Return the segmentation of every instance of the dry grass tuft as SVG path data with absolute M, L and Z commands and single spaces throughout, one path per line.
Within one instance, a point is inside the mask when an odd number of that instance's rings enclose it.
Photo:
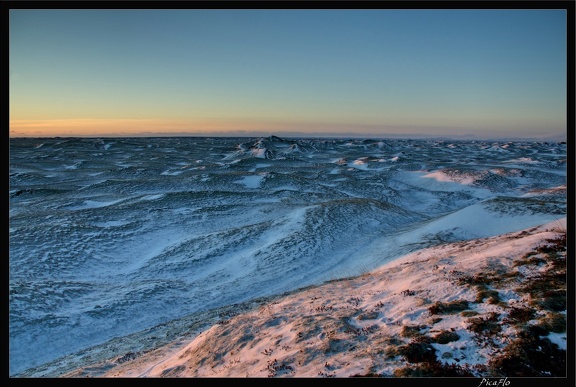
M 433 337 L 434 342 L 438 343 L 439 344 L 447 344 L 447 343 L 456 341 L 460 339 L 460 336 L 456 333 L 451 331 L 447 331 L 445 330 Z
M 428 308 L 428 310 L 432 315 L 439 314 L 447 314 L 456 313 L 465 310 L 469 308 L 469 304 L 467 300 L 457 300 L 445 303 L 438 301 L 433 305 Z

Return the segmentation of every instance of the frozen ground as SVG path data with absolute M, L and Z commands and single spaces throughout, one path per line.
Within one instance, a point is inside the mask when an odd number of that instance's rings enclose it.
M 38 374 L 79 356 L 110 358 L 112 348 L 118 353 L 138 352 L 166 344 L 183 335 L 201 330 L 227 308 L 336 279 L 363 274 L 422 248 L 514 232 L 566 217 L 566 143 L 400 140 L 293 140 L 271 137 L 259 139 L 233 138 L 10 139 L 10 376 Z
M 562 220 L 521 231 L 483 239 L 447 244 L 418 251 L 397 259 L 372 272 L 353 278 L 342 279 L 269 300 L 245 312 L 238 310 L 230 316 L 225 316 L 200 334 L 183 337 L 169 345 L 151 351 L 131 352 L 99 362 L 90 363 L 60 376 L 67 377 L 347 377 L 353 376 L 388 377 L 416 376 L 505 377 L 532 376 L 567 377 L 566 297 L 559 303 L 550 303 L 550 297 L 539 298 L 539 290 L 532 286 L 538 281 L 547 282 L 546 291 L 566 291 L 566 280 L 556 290 L 550 279 L 562 273 L 565 278 L 566 252 L 566 222 Z

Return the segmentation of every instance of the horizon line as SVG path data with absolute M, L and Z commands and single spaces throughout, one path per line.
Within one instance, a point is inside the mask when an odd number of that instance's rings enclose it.
M 567 133 L 560 133 L 552 135 L 540 136 L 503 136 L 499 137 L 491 136 L 479 136 L 467 134 L 457 135 L 458 134 L 446 135 L 416 134 L 402 134 L 392 133 L 379 135 L 372 133 L 324 133 L 314 132 L 310 133 L 300 132 L 257 132 L 247 133 L 243 131 L 233 132 L 199 133 L 181 132 L 177 133 L 171 132 L 163 132 L 132 134 L 111 134 L 99 135 L 95 134 L 73 135 L 25 135 L 9 136 L 9 139 L 40 138 L 52 139 L 59 138 L 95 138 L 183 138 L 187 137 L 206 138 L 214 137 L 229 138 L 254 138 L 279 137 L 310 139 L 314 138 L 335 139 L 394 139 L 417 140 L 443 140 L 466 141 L 522 141 L 567 142 Z

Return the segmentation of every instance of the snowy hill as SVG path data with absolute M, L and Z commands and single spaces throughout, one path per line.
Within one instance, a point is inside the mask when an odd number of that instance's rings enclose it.
M 89 363 L 61 377 L 329 377 L 374 376 L 390 377 L 427 376 L 496 377 L 541 376 L 562 377 L 566 375 L 566 225 L 563 219 L 548 224 L 498 236 L 447 244 L 421 250 L 398 259 L 374 271 L 352 278 L 342 279 L 270 299 L 243 312 L 231 310 L 208 329 L 157 349 L 127 353 L 100 363 Z

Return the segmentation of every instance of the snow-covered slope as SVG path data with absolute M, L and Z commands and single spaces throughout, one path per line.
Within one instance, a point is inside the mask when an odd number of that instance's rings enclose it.
M 179 338 L 178 342 L 150 351 L 132 352 L 98 363 L 91 363 L 59 376 L 66 377 L 259 377 L 442 376 L 485 377 L 544 376 L 563 377 L 567 375 L 566 298 L 559 297 L 554 304 L 550 295 L 544 297 L 534 285 L 539 281 L 546 282 L 546 293 L 566 293 L 566 225 L 563 219 L 548 224 L 498 236 L 440 245 L 409 254 L 360 277 L 344 279 L 268 300 L 244 313 L 239 308 L 199 334 Z
M 475 141 L 283 139 L 275 136 L 259 139 L 231 138 L 10 139 L 10 206 L 9 211 L 10 291 L 10 376 L 62 357 L 184 318 L 244 302 L 367 272 L 410 252 L 443 243 L 493 236 L 566 217 L 566 144 L 526 142 L 481 142 Z

